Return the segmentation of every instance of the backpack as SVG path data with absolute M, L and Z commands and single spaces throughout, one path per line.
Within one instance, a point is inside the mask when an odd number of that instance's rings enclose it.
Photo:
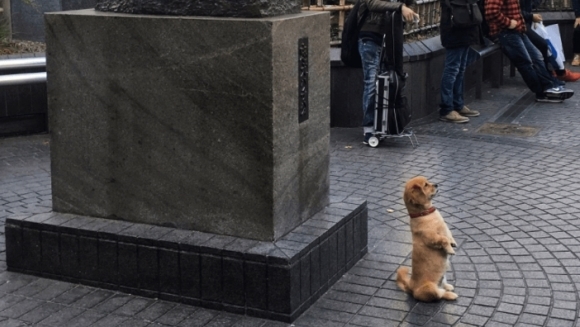
M 358 12 L 361 4 L 361 0 L 358 0 L 349 13 L 345 21 L 341 37 L 341 61 L 347 66 L 357 68 L 362 68 L 362 62 L 358 48 L 358 37 L 360 29 L 367 15 L 368 11 L 365 12 L 360 22 L 358 19 Z
M 489 38 L 489 26 L 487 23 L 485 16 L 485 0 L 479 0 L 478 2 L 478 6 L 480 10 L 480 11 L 483 15 L 483 17 L 482 21 L 480 25 L 480 30 L 482 34 L 483 37 L 488 38 Z
M 445 0 L 445 4 L 451 9 L 451 19 L 453 27 L 463 28 L 466 27 L 470 27 L 480 25 L 483 21 L 483 16 L 477 3 L 477 0 Z

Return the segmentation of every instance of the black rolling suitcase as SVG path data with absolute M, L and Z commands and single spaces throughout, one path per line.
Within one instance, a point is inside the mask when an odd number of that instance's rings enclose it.
M 404 92 L 407 75 L 403 70 L 403 45 L 404 41 L 403 34 L 404 28 L 402 16 L 400 12 L 386 12 L 386 28 L 382 44 L 380 64 L 376 79 L 375 112 L 375 118 L 374 122 L 375 134 L 369 141 L 369 145 L 373 147 L 378 146 L 378 142 L 384 138 L 396 136 L 412 136 L 412 132 L 405 129 L 411 120 L 412 112 L 407 104 L 407 99 Z

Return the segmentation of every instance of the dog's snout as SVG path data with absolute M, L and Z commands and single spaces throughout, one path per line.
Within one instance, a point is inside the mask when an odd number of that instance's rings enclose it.
M 435 188 L 438 188 L 438 184 L 433 184 L 434 189 Z

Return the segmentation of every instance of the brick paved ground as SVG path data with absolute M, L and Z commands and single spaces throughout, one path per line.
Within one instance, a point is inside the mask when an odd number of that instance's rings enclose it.
M 506 84 L 500 89 L 488 89 L 483 99 L 469 102 L 471 107 L 482 112 L 482 116 L 465 125 L 454 125 L 435 121 L 434 117 L 417 122 L 415 128 L 421 145 L 413 149 L 406 138 L 389 140 L 376 149 L 361 146 L 361 129 L 333 129 L 331 141 L 331 190 L 334 197 L 342 197 L 357 194 L 369 200 L 369 253 L 317 302 L 295 322 L 295 326 L 579 326 L 580 250 L 580 164 L 578 160 L 580 144 L 580 94 L 562 104 L 539 104 L 525 101 L 526 90 L 519 78 L 510 78 L 506 76 Z M 14 273 L 6 272 L 3 232 L 0 243 L 0 326 L 289 326 L 283 323 L 247 317 Z M 446 219 L 459 243 L 448 278 L 454 284 L 460 297 L 455 302 L 418 303 L 397 289 L 393 279 L 395 270 L 402 264 L 408 264 L 411 247 L 407 215 L 401 199 L 402 187 L 407 179 L 418 174 L 425 175 L 441 186 L 435 204 Z M 0 139 L 0 221 L 12 214 L 49 211 L 51 207 L 50 186 L 49 138 L 46 134 L 24 137 Z M 533 137 L 494 136 L 478 133 L 478 129 L 484 122 L 512 122 L 540 128 Z M 512 105 L 519 102 L 523 109 L 508 117 Z M 568 86 L 580 93 L 580 82 Z

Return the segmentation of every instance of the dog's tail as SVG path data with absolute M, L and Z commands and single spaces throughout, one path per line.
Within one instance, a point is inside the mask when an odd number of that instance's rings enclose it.
M 397 271 L 397 277 L 396 282 L 400 289 L 407 293 L 411 292 L 409 285 L 410 280 L 409 275 L 409 267 L 400 267 Z

